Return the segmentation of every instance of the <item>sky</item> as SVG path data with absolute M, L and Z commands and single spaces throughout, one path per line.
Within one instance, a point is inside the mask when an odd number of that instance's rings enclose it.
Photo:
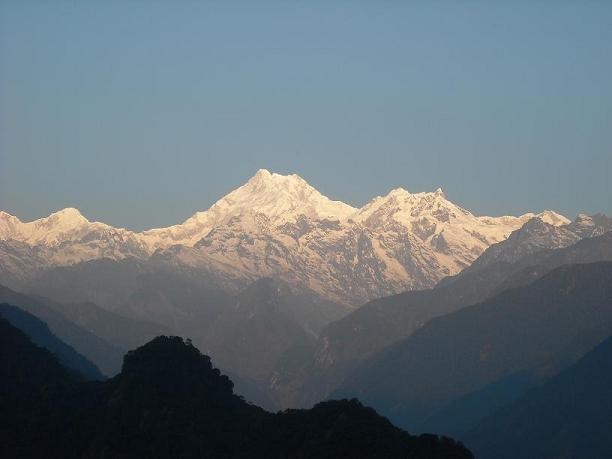
M 134 1 L 0 1 L 0 208 L 27 221 L 65 207 L 77 207 L 90 219 L 136 230 L 179 223 L 245 182 L 259 168 L 300 175 L 325 195 L 358 206 L 399 186 L 413 192 L 443 189 L 450 200 L 478 214 L 499 215 L 554 209 L 572 218 L 579 212 L 612 212 L 612 2 L 514 1 L 427 2 L 291 1 L 208 2 Z

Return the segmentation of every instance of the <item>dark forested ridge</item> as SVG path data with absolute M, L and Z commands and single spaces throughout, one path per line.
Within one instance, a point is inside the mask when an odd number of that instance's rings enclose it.
M 330 457 L 471 458 L 469 451 L 452 440 L 430 435 L 417 437 L 406 433 L 355 400 L 323 402 L 310 410 L 292 410 L 272 415 L 233 394 L 233 383 L 213 367 L 209 358 L 179 337 L 159 337 L 126 355 L 121 374 L 105 382 L 79 382 L 47 351 L 32 344 L 27 336 L 0 318 L 1 393 L 2 425 L 0 444 L 0 457 L 172 458 L 177 457 L 238 457 L 293 458 Z

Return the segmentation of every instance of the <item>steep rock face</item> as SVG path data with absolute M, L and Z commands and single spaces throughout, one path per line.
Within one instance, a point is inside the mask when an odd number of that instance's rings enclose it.
M 447 200 L 441 189 L 428 193 L 412 193 L 400 188 L 374 199 L 359 209 L 325 197 L 297 175 L 284 176 L 261 169 L 245 184 L 219 200 L 206 211 L 196 213 L 182 224 L 138 233 L 97 222 L 90 222 L 75 209 L 68 208 L 27 224 L 4 212 L 0 213 L 0 258 L 7 261 L 0 275 L 5 283 L 14 286 L 41 270 L 104 258 L 116 260 L 132 258 L 205 271 L 230 288 L 238 289 L 261 277 L 275 277 L 338 303 L 357 305 L 371 299 L 404 291 L 431 287 L 444 277 L 456 274 L 469 265 L 490 245 L 501 241 L 535 215 L 530 213 L 519 217 L 478 217 Z M 569 223 L 564 217 L 548 211 L 537 215 L 541 220 L 556 225 Z M 25 258 L 17 255 L 30 251 Z

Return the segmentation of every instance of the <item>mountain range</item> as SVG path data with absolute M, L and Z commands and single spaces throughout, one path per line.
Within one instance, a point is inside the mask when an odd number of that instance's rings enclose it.
M 297 289 L 310 291 L 330 301 L 354 307 L 368 300 L 408 290 L 431 288 L 444 277 L 456 274 L 469 265 L 489 246 L 505 239 L 512 232 L 534 217 L 556 226 L 569 224 L 568 219 L 552 211 L 518 216 L 490 217 L 477 216 L 447 200 L 441 189 L 428 193 L 414 193 L 398 188 L 357 208 L 325 197 L 297 175 L 284 176 L 261 169 L 243 185 L 219 200 L 206 211 L 198 212 L 181 224 L 138 232 L 87 220 L 77 209 L 67 208 L 35 221 L 25 223 L 5 212 L 0 212 L 0 282 L 10 287 L 21 287 L 44 270 L 100 259 L 122 260 L 132 259 L 178 269 L 193 269 L 203 272 L 219 286 L 236 291 L 262 277 L 277 277 Z

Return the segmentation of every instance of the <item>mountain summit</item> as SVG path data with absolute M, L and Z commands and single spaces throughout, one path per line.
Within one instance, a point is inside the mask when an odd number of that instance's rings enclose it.
M 232 219 L 248 217 L 263 216 L 273 224 L 294 223 L 299 217 L 303 216 L 311 220 L 341 220 L 358 210 L 340 201 L 333 201 L 320 193 L 302 178 L 295 174 L 285 176 L 261 169 L 243 185 L 220 199 L 206 211 L 196 213 L 182 224 L 170 227 L 146 231 L 142 234 L 149 244 L 156 248 L 178 243 L 193 245 L 208 233 L 214 227 L 225 224 Z
M 295 174 L 285 176 L 275 173 L 271 173 L 265 169 L 260 169 L 246 184 L 235 190 L 214 204 L 208 212 L 226 218 L 246 213 L 259 213 L 265 215 L 275 223 L 293 222 L 301 215 L 314 220 L 327 219 L 336 220 L 345 218 L 357 209 L 339 201 L 333 201 L 320 193 L 299 176 Z

